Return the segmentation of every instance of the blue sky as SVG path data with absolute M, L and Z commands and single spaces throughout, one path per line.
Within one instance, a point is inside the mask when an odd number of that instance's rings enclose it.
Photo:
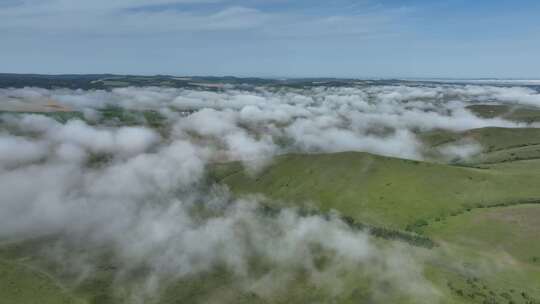
M 413 0 L 311 0 L 84 0 L 0 0 L 0 72 L 65 73 L 108 73 L 285 77 L 323 76 L 344 77 L 369 77 L 540 78 L 540 1 L 456 0 L 441 1 Z

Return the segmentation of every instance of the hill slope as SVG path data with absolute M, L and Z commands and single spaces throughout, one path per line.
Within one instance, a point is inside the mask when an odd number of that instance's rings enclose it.
M 260 193 L 271 198 L 287 202 L 303 202 L 323 211 L 336 210 L 359 221 L 374 225 L 402 229 L 409 228 L 463 212 L 468 209 L 479 207 L 525 202 L 540 199 L 540 171 L 523 168 L 512 170 L 506 167 L 488 167 L 484 169 L 453 166 L 405 160 L 355 152 L 308 155 L 288 155 L 277 157 L 271 165 L 254 176 L 245 173 L 239 163 L 223 164 L 215 168 L 214 178 L 227 185 L 237 194 Z

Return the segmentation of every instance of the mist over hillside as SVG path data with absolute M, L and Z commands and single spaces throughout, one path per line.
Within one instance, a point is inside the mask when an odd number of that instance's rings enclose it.
M 190 83 L 188 87 L 148 86 L 126 86 L 84 89 L 70 88 L 7 87 L 0 90 L 0 240 L 8 257 L 14 252 L 35 262 L 36 267 L 57 277 L 59 284 L 75 290 L 102 273 L 104 261 L 112 265 L 106 271 L 111 289 L 106 301 L 144 303 L 165 299 L 175 284 L 218 273 L 233 278 L 225 284 L 207 287 L 207 295 L 198 302 L 218 302 L 226 285 L 254 298 L 250 302 L 278 303 L 282 298 L 318 300 L 289 290 L 295 287 L 305 290 L 319 289 L 313 296 L 321 302 L 340 301 L 341 297 L 384 303 L 396 299 L 409 303 L 447 303 L 447 287 L 427 274 L 433 265 L 430 250 L 414 244 L 377 237 L 376 228 L 394 227 L 390 223 L 376 227 L 377 220 L 365 226 L 353 225 L 337 207 L 319 210 L 315 201 L 279 198 L 260 190 L 242 196 L 215 177 L 218 165 L 237 164 L 247 177 L 258 181 L 280 164 L 278 156 L 328 154 L 348 151 L 372 153 L 403 164 L 429 164 L 441 169 L 454 168 L 466 179 L 482 178 L 484 187 L 496 173 L 480 173 L 487 157 L 506 149 L 540 144 L 534 141 L 540 122 L 540 94 L 534 87 L 420 82 L 371 83 L 367 81 L 349 81 L 341 83 L 302 84 L 216 83 L 182 80 Z M 509 130 L 507 139 L 494 141 L 494 130 Z M 406 237 L 420 237 L 421 229 L 402 229 Z M 362 168 L 350 167 L 370 179 L 370 162 Z M 514 157 L 540 158 L 540 154 L 532 150 Z M 95 297 L 83 288 L 82 297 Z M 223 179 L 240 171 L 227 171 Z
M 0 304 L 540 304 L 540 17 L 540 1 L 307 0 L 0 0 Z

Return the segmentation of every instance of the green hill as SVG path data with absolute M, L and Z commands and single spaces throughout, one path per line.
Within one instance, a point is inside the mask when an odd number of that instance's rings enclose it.
M 303 202 L 305 207 L 312 207 L 323 211 L 336 210 L 358 221 L 374 225 L 400 229 L 412 228 L 475 208 L 505 204 L 513 204 L 540 199 L 540 171 L 527 169 L 517 170 L 510 170 L 505 167 L 487 167 L 483 169 L 445 165 L 391 158 L 356 152 L 345 152 L 336 154 L 288 155 L 277 157 L 271 165 L 254 176 L 245 173 L 239 163 L 223 164 L 215 168 L 214 178 L 229 186 L 233 192 L 239 194 L 260 193 L 289 205 Z M 540 162 L 533 162 L 533 166 L 538 167 Z
M 476 164 L 500 162 L 540 158 L 540 129 L 536 128 L 509 128 L 488 127 L 484 128 L 473 129 L 462 132 L 455 132 L 444 130 L 436 130 L 419 134 L 420 139 L 428 146 L 432 154 L 438 148 L 444 147 L 446 145 L 475 142 L 481 145 L 482 151 L 479 155 L 475 155 L 470 159 L 464 162 Z
M 519 161 L 485 165 L 481 168 L 463 167 L 404 160 L 354 152 L 331 154 L 305 155 L 286 155 L 277 157 L 269 167 L 255 175 L 246 174 L 239 163 L 222 164 L 214 168 L 214 178 L 227 185 L 235 194 L 261 193 L 280 202 L 279 206 L 298 206 L 299 201 L 303 207 L 325 211 L 336 210 L 361 222 L 381 227 L 412 230 L 434 240 L 439 246 L 431 250 L 425 263 L 426 274 L 444 295 L 440 303 L 538 303 L 540 296 L 540 248 L 536 244 L 538 240 L 538 214 L 540 207 L 540 160 Z
M 9 261 L 0 259 L 0 304 L 81 304 L 85 302 L 74 297 L 60 285 L 49 275 L 36 269 L 33 269 L 23 262 Z
M 525 122 L 529 123 L 536 122 L 540 121 L 540 109 L 533 107 L 517 106 L 505 105 L 483 104 L 477 104 L 465 107 L 476 115 L 483 118 L 493 118 L 498 117 L 513 121 L 520 122 Z

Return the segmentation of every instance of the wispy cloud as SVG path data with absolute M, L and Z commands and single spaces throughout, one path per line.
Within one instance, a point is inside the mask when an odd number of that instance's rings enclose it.
M 283 37 L 352 34 L 361 35 L 381 27 L 397 16 L 396 11 L 388 11 L 366 6 L 364 12 L 358 8 L 359 4 L 354 5 L 354 13 L 347 11 L 336 13 L 331 10 L 327 13 L 323 10 L 318 10 L 317 14 L 304 14 L 299 9 L 285 10 L 268 10 L 258 7 L 257 1 L 248 1 L 236 2 L 221 0 L 154 0 L 86 1 L 47 0 L 43 1 L 26 0 L 9 5 L 0 11 L 0 29 L 31 32 L 54 31 L 61 33 L 94 33 L 105 36 L 113 34 L 141 34 L 161 32 L 231 31 L 261 29 L 259 34 Z M 157 5 L 162 9 L 154 9 Z M 205 9 L 197 9 L 200 5 Z
M 6 4 L 6 8 L 9 13 L 28 14 L 36 15 L 39 14 L 54 14 L 66 12 L 87 12 L 91 11 L 104 12 L 115 10 L 135 8 L 140 8 L 158 5 L 183 4 L 198 3 L 216 3 L 222 0 L 126 0 L 108 1 L 104 0 L 88 1 L 83 1 L 77 0 L 73 1 L 65 0 L 24 0 Z
M 173 1 L 122 1 L 104 5 L 93 4 L 74 5 L 64 4 L 64 1 L 45 1 L 39 4 L 27 3 L 2 10 L 0 25 L 3 29 L 24 30 L 31 32 L 37 32 L 54 30 L 60 32 L 82 33 L 86 32 L 95 33 L 105 36 L 110 34 L 141 33 L 171 31 L 225 30 L 250 28 L 263 22 L 266 18 L 262 13 L 255 9 L 243 7 L 229 7 L 214 11 L 202 13 L 198 12 L 168 9 L 159 11 L 147 10 L 129 10 L 129 9 L 152 4 L 167 3 Z M 96 1 L 100 3 L 107 1 Z M 188 1 L 179 1 L 183 3 Z

